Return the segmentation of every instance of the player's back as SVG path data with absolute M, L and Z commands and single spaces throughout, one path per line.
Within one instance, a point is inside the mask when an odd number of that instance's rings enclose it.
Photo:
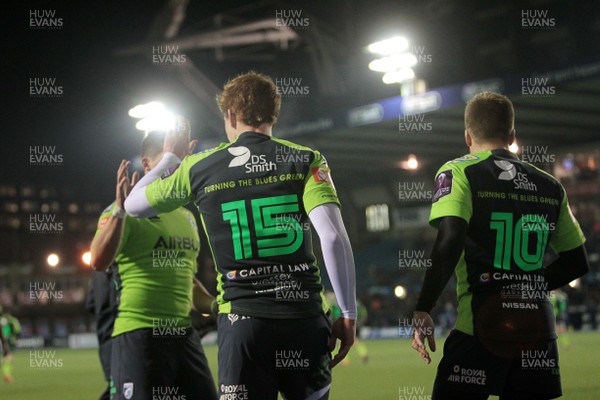
M 561 249 L 567 240 L 557 229 L 567 210 L 564 189 L 553 177 L 532 165 L 523 162 L 506 150 L 494 150 L 465 156 L 445 164 L 438 176 L 436 200 L 445 203 L 442 207 L 452 207 L 453 198 L 464 203 L 460 207 L 462 216 L 469 222 L 464 254 L 457 267 L 459 310 L 457 327 L 469 333 L 500 340 L 525 341 L 542 338 L 547 339 L 555 337 L 552 307 L 548 300 L 547 286 L 544 277 L 543 262 L 549 245 Z M 451 191 L 463 192 L 459 196 Z
M 189 182 L 192 196 L 199 209 L 213 253 L 218 273 L 220 312 L 230 312 L 246 315 L 281 318 L 313 316 L 323 312 L 322 288 L 318 268 L 313 254 L 308 213 L 317 205 L 338 201 L 329 177 L 326 163 L 319 153 L 308 148 L 255 132 L 245 132 L 233 143 L 225 144 L 209 152 L 190 157 Z
M 200 246 L 196 223 L 192 213 L 182 208 L 150 218 L 137 219 L 126 216 L 121 242 L 114 261 L 117 266 L 113 271 L 112 281 L 118 286 L 117 314 L 112 335 L 116 336 L 123 333 L 145 328 L 163 327 L 158 324 L 167 325 L 173 328 L 185 328 L 191 325 L 189 314 L 192 304 L 192 279 L 197 270 L 196 261 Z M 106 208 L 100 218 L 98 229 L 103 229 L 115 206 L 114 202 Z

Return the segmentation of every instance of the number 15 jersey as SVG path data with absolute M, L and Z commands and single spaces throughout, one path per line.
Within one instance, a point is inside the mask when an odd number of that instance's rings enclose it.
M 521 161 L 509 151 L 499 150 L 470 154 L 448 162 L 441 167 L 436 176 L 430 220 L 431 225 L 436 226 L 441 218 L 451 216 L 462 218 L 469 223 L 464 251 L 456 268 L 458 306 L 457 329 L 465 333 L 493 340 L 524 343 L 555 338 L 554 317 L 544 276 L 543 264 L 548 246 L 558 253 L 574 249 L 585 242 L 584 236 L 570 210 L 564 187 L 550 175 L 530 164 Z
M 326 161 L 318 152 L 296 144 L 254 132 L 244 132 L 235 142 L 222 144 L 214 149 L 187 157 L 146 188 L 146 198 L 154 209 L 161 212 L 174 209 L 192 201 L 197 205 L 209 241 L 218 275 L 217 280 L 219 312 L 267 318 L 303 318 L 323 314 L 326 309 L 320 275 L 313 252 L 308 214 L 317 206 L 327 203 L 339 203 Z

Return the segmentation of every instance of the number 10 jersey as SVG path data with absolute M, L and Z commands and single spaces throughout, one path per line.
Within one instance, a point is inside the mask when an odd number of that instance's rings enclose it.
M 550 292 L 544 279 L 544 261 L 550 257 L 548 247 L 558 253 L 574 249 L 584 243 L 584 236 L 570 209 L 564 188 L 555 178 L 534 166 L 520 160 L 508 150 L 497 150 L 471 154 L 448 162 L 439 169 L 435 181 L 430 220 L 431 225 L 436 226 L 441 218 L 450 216 L 462 218 L 469 223 L 464 251 L 456 268 L 458 306 L 457 329 L 465 333 L 493 340 L 524 343 L 555 339 L 554 316 L 549 300 Z

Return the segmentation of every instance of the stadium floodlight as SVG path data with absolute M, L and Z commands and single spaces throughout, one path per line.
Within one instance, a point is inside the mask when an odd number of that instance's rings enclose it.
M 157 101 L 153 101 L 146 104 L 137 105 L 129 110 L 128 115 L 134 118 L 141 119 L 164 111 L 165 107 L 163 103 Z
M 90 266 L 91 262 L 91 252 L 89 251 L 87 251 L 83 253 L 81 258 L 84 264 L 88 266 Z
M 416 93 L 421 93 L 425 91 L 426 86 L 424 81 L 416 78 L 415 72 L 411 67 L 415 66 L 418 62 L 418 57 L 409 51 L 409 43 L 407 39 L 403 37 L 397 36 L 388 39 L 373 43 L 367 46 L 367 50 L 371 53 L 385 56 L 371 61 L 368 66 L 370 70 L 384 73 L 382 80 L 385 84 L 399 84 L 401 96 L 406 97 Z
M 382 55 L 389 55 L 394 54 L 401 53 L 407 50 L 409 46 L 408 40 L 403 37 L 397 36 L 387 39 L 372 43 L 367 46 L 367 49 L 370 53 Z
M 394 294 L 397 298 L 402 299 L 404 299 L 405 298 L 407 294 L 406 290 L 403 286 L 399 285 L 397 285 L 394 289 Z
M 517 154 L 519 150 L 519 147 L 516 140 L 509 146 L 509 151 L 513 153 L 513 154 Z
M 59 256 L 55 253 L 52 253 L 47 256 L 47 263 L 50 267 L 54 268 L 59 264 L 60 260 Z
M 396 54 L 381 58 L 371 61 L 368 66 L 370 70 L 378 72 L 388 72 L 405 68 L 411 67 L 417 64 L 417 58 L 414 54 L 410 53 L 403 53 L 399 54 Z
M 143 131 L 147 133 L 152 131 L 161 130 L 168 130 L 174 128 L 175 124 L 175 116 L 171 113 L 167 111 L 163 111 L 163 112 L 152 116 L 146 117 L 138 121 L 135 125 L 136 129 Z
M 159 130 L 168 130 L 174 128 L 175 124 L 175 116 L 165 108 L 163 103 L 157 101 L 153 101 L 148 103 L 135 106 L 128 111 L 129 116 L 140 120 L 135 124 L 136 129 L 143 131 L 147 134 L 152 131 Z
M 401 69 L 390 71 L 384 74 L 382 81 L 387 84 L 400 83 L 413 80 L 415 78 L 415 74 L 412 68 L 401 68 Z

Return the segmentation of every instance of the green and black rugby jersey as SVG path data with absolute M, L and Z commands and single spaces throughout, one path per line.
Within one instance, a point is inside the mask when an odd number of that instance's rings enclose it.
M 214 149 L 187 157 L 146 188 L 146 198 L 155 211 L 166 212 L 192 201 L 197 205 L 209 241 L 218 275 L 217 280 L 219 312 L 269 318 L 300 318 L 322 314 L 326 309 L 319 270 L 313 252 L 308 214 L 317 206 L 327 203 L 339 203 L 326 161 L 320 153 L 299 145 L 255 132 L 244 132 L 234 143 L 224 143 Z
M 163 213 L 151 218 L 134 218 L 127 215 L 124 222 L 124 230 L 115 260 L 117 268 L 112 280 L 117 287 L 118 309 L 112 336 L 144 328 L 156 328 L 161 329 L 191 327 L 190 313 L 192 305 L 192 292 L 193 278 L 197 270 L 197 259 L 200 243 L 194 215 L 188 210 L 181 208 L 168 213 Z M 115 205 L 114 203 L 101 214 L 97 230 L 101 231 L 112 214 Z
M 583 244 L 585 240 L 582 231 L 570 210 L 564 187 L 550 175 L 530 164 L 521 161 L 509 151 L 500 149 L 478 153 L 469 154 L 446 163 L 439 170 L 436 177 L 430 223 L 436 227 L 442 217 L 451 216 L 462 218 L 469 223 L 465 248 L 456 268 L 458 306 L 457 329 L 465 333 L 502 341 L 547 340 L 555 337 L 554 316 L 544 277 L 543 261 L 548 245 L 557 253 L 573 249 Z

